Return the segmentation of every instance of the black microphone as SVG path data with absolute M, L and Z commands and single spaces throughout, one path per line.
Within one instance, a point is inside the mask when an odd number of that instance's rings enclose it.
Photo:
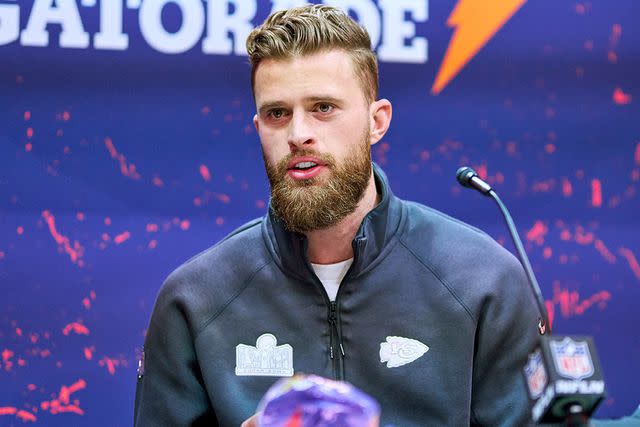
M 481 192 L 482 194 L 487 195 L 492 190 L 491 186 L 481 179 L 478 176 L 475 170 L 470 167 L 462 167 L 458 169 L 456 174 L 456 178 L 461 185 L 468 188 L 473 188 Z
M 526 273 L 529 285 L 534 294 L 541 315 L 538 325 L 539 332 L 542 336 L 538 345 L 529 355 L 523 373 L 527 385 L 532 408 L 532 419 L 536 422 L 562 422 L 571 426 L 588 426 L 588 418 L 593 412 L 604 397 L 604 382 L 593 342 L 590 337 L 572 337 L 550 336 L 551 329 L 547 329 L 547 317 L 543 297 L 514 223 L 507 209 L 491 186 L 480 178 L 471 167 L 461 167 L 456 174 L 457 181 L 463 186 L 474 189 L 495 200 L 505 219 L 521 263 Z

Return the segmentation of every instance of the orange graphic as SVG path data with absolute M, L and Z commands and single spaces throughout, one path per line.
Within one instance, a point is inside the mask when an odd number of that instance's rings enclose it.
M 445 87 L 512 16 L 522 7 L 526 0 L 459 0 L 447 21 L 447 25 L 455 30 L 431 90 L 434 95 L 440 93 Z

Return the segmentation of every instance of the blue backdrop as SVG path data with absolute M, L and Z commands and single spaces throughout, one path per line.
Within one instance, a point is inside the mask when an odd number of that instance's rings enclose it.
M 265 212 L 269 192 L 258 139 L 251 122 L 254 111 L 243 35 L 249 25 L 261 22 L 273 8 L 295 1 L 105 0 L 0 1 L 0 425 L 131 425 L 137 360 L 157 290 L 170 271 L 241 224 Z M 640 15 L 637 1 L 476 0 L 392 1 L 351 0 L 339 2 L 370 28 L 381 59 L 381 95 L 394 102 L 392 130 L 374 149 L 374 158 L 386 170 L 395 193 L 444 211 L 481 228 L 512 249 L 499 214 L 491 201 L 457 186 L 453 175 L 460 165 L 472 165 L 493 184 L 513 213 L 541 285 L 556 333 L 593 335 L 597 344 L 609 394 L 597 413 L 600 418 L 627 415 L 640 403 L 640 336 L 639 332 L 640 268 L 639 182 L 640 178 L 640 38 L 635 32 Z M 433 85 L 439 72 L 452 78 L 439 87 Z M 464 65 L 455 73 L 455 57 Z

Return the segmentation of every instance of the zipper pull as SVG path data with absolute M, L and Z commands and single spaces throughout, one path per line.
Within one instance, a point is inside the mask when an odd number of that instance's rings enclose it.
M 337 333 L 337 329 L 336 322 L 337 318 L 336 313 L 336 305 L 335 301 L 330 301 L 330 312 L 329 316 L 328 321 L 330 325 L 330 344 L 329 348 L 330 358 L 334 360 L 334 333 L 338 334 Z

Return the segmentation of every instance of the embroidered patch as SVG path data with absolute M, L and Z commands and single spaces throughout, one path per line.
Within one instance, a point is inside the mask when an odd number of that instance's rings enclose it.
M 236 346 L 236 365 L 235 372 L 237 376 L 293 376 L 294 372 L 293 365 L 293 351 L 290 344 L 277 345 L 277 338 L 272 334 L 266 333 L 257 338 L 255 347 L 244 344 L 240 344 Z
M 395 336 L 386 336 L 386 342 L 380 343 L 380 351 L 379 351 L 381 363 L 387 362 L 387 367 L 390 368 L 399 367 L 414 361 L 419 358 L 429 350 L 429 347 L 421 342 L 413 339 Z

